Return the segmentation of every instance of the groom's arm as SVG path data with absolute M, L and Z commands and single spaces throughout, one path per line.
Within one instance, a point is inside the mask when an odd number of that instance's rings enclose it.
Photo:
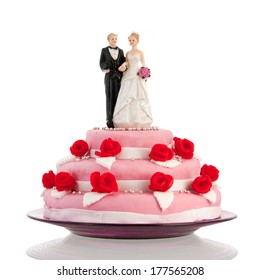
M 128 63 L 127 65 L 126 60 L 126 58 L 125 58 L 123 50 L 120 50 L 120 54 L 119 65 L 120 65 L 118 69 L 119 71 L 123 72 L 127 70 Z
M 107 58 L 105 54 L 106 49 L 104 47 L 101 52 L 100 58 L 100 62 L 99 62 L 101 70 L 103 71 L 105 70 L 109 70 L 109 61 L 108 63 Z

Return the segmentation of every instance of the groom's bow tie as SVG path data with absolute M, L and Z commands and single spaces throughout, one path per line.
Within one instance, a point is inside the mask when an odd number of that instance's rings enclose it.
M 110 49 L 117 50 L 119 48 L 117 47 L 113 47 L 109 46 Z

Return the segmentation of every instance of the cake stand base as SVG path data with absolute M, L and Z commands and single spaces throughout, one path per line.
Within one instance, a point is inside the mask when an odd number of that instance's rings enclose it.
M 35 259 L 48 260 L 133 260 L 226 260 L 234 258 L 238 253 L 236 249 L 228 245 L 199 237 L 195 233 L 185 236 L 172 238 L 152 239 L 112 239 L 87 237 L 71 234 L 65 237 L 36 245 L 27 250 L 27 255 Z

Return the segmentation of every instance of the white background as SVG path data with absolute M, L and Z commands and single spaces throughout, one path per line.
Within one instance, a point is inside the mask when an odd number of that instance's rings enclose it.
M 260 44 L 259 40 L 260 12 L 258 1 L 199 1 L 135 1 L 102 0 L 88 1 L 47 1 L 0 1 L 0 54 L 1 174 L 1 251 L 4 261 L 1 272 L 7 271 L 7 278 L 33 276 L 39 279 L 55 279 L 55 271 L 63 262 L 37 262 L 26 255 L 27 248 L 39 243 L 66 236 L 67 230 L 30 220 L 26 216 L 27 212 L 42 207 L 43 203 L 39 196 L 42 190 L 41 177 L 44 172 L 55 168 L 55 161 L 68 154 L 68 147 L 77 139 L 84 138 L 87 130 L 97 126 L 105 126 L 105 97 L 103 81 L 104 76 L 98 67 L 101 48 L 107 46 L 106 35 L 111 32 L 118 33 L 118 44 L 125 52 L 129 49 L 127 37 L 133 30 L 141 34 L 139 47 L 145 54 L 147 65 L 151 68 L 152 76 L 148 82 L 148 87 L 155 125 L 171 130 L 176 136 L 194 141 L 196 152 L 202 156 L 202 161 L 217 166 L 221 173 L 219 181 L 222 187 L 222 208 L 239 214 L 237 220 L 198 230 L 199 236 L 231 245 L 238 249 L 239 255 L 230 262 L 203 262 L 209 267 L 211 280 L 221 276 L 256 275 L 259 250 L 259 168 L 259 106 Z M 75 261 L 73 265 L 86 264 Z

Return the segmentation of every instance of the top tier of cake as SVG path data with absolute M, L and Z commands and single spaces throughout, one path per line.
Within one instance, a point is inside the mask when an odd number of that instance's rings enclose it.
M 172 147 L 173 141 L 173 137 L 172 133 L 168 130 L 159 129 L 145 130 L 114 130 L 98 129 L 94 129 L 87 132 L 86 140 L 90 147 L 90 157 L 94 158 L 96 157 L 95 152 L 99 150 L 101 145 L 104 140 L 109 138 L 119 143 L 122 149 L 121 152 L 117 156 L 118 159 L 149 159 L 149 154 L 152 147 L 156 144 L 163 144 Z
M 152 148 L 155 144 L 159 144 L 157 143 L 168 145 L 172 144 L 173 140 L 173 136 L 171 132 L 172 131 L 160 129 L 142 130 L 114 130 L 98 129 L 88 130 L 87 133 L 86 140 L 91 148 L 92 149 L 99 149 L 101 144 L 104 139 L 111 138 L 115 141 L 118 141 L 122 147 Z

